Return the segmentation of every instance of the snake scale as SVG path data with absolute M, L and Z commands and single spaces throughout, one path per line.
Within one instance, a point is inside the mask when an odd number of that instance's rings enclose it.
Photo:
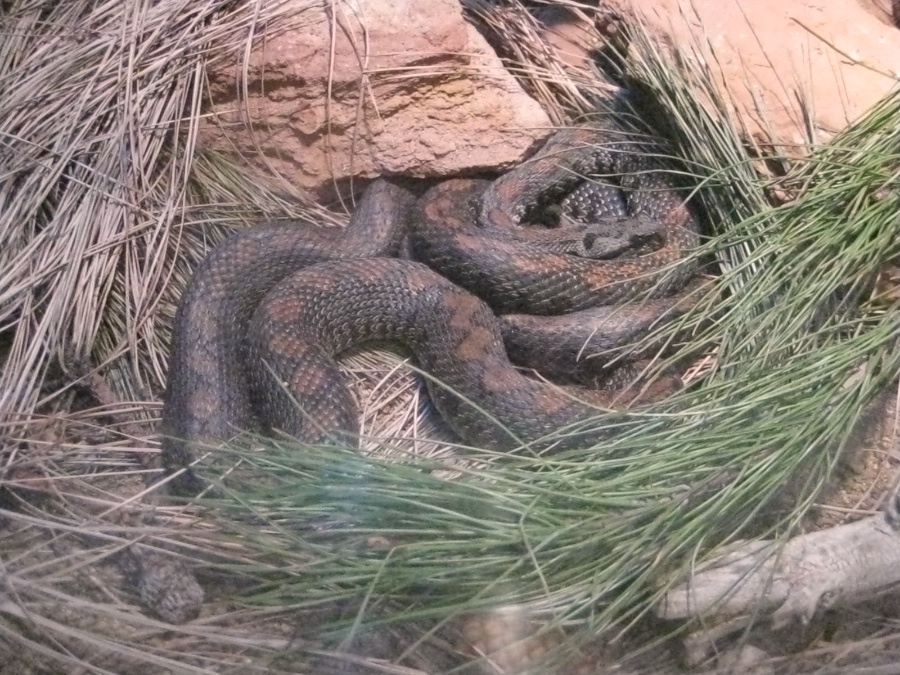
M 162 421 L 164 463 L 171 470 L 191 461 L 190 443 L 221 441 L 258 424 L 313 442 L 358 431 L 357 409 L 332 357 L 351 346 L 373 340 L 400 343 L 412 353 L 419 367 L 445 385 L 428 384 L 434 406 L 462 440 L 502 450 L 536 440 L 591 416 L 596 410 L 553 385 L 526 376 L 512 364 L 506 351 L 550 363 L 563 344 L 609 347 L 608 325 L 624 335 L 639 334 L 676 302 L 668 295 L 688 281 L 695 268 L 685 255 L 698 244 L 698 224 L 682 198 L 642 145 L 612 121 L 601 126 L 565 129 L 554 134 L 535 157 L 496 180 L 452 179 L 439 183 L 419 198 L 382 179 L 369 186 L 344 231 L 272 223 L 240 231 L 215 248 L 198 267 L 183 294 L 175 319 Z M 549 250 L 519 226 L 548 204 L 562 202 L 570 212 L 585 211 L 578 185 L 583 175 L 617 175 L 621 189 L 602 188 L 586 218 L 596 224 L 576 226 L 574 238 L 587 255 Z M 651 289 L 653 297 L 619 320 L 609 307 Z M 416 261 L 396 258 L 406 235 Z M 663 274 L 660 269 L 678 263 L 674 273 Z

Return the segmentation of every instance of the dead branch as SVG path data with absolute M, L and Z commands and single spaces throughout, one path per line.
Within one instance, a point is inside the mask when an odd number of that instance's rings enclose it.
M 773 626 L 780 627 L 797 618 L 808 622 L 818 611 L 839 606 L 849 606 L 874 597 L 900 586 L 900 533 L 891 528 L 881 514 L 849 524 L 797 536 L 785 542 L 767 541 L 743 542 L 724 552 L 722 556 L 693 572 L 690 579 L 670 589 L 656 608 L 657 616 L 666 619 L 683 619 L 699 617 L 728 617 L 751 614 L 771 614 Z

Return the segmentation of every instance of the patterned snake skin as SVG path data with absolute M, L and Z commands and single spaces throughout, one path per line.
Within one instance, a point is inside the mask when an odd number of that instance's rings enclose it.
M 682 286 L 695 271 L 685 257 L 698 243 L 697 224 L 684 202 L 639 144 L 611 123 L 601 128 L 573 128 L 556 133 L 535 158 L 493 182 L 458 179 L 439 183 L 417 201 L 407 191 L 383 180 L 371 184 L 345 230 L 312 229 L 290 224 L 271 224 L 241 231 L 213 250 L 197 269 L 182 298 L 175 321 L 162 423 L 164 463 L 172 470 L 191 461 L 190 442 L 218 442 L 258 423 L 313 442 L 358 431 L 357 409 L 332 356 L 362 341 L 389 341 L 405 345 L 422 369 L 447 386 L 428 385 L 433 403 L 452 428 L 466 441 L 502 450 L 536 440 L 591 416 L 596 411 L 555 386 L 525 376 L 510 363 L 504 344 L 525 359 L 530 353 L 545 361 L 566 339 L 578 348 L 609 347 L 610 305 L 648 291 L 654 297 L 614 324 L 619 332 L 631 338 L 646 330 L 656 317 L 677 304 L 668 294 Z M 574 228 L 577 255 L 536 246 L 517 224 L 537 218 L 542 208 L 561 201 L 572 212 L 585 211 L 578 185 L 585 174 L 617 175 L 622 190 L 607 188 L 588 216 L 596 222 Z M 416 262 L 394 259 L 407 229 Z M 533 316 L 580 311 L 561 318 Z

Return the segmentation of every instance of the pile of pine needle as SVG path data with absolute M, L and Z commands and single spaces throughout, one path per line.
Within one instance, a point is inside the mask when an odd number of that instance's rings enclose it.
M 703 368 L 689 388 L 663 401 L 626 412 L 601 412 L 587 424 L 613 432 L 595 448 L 552 455 L 522 451 L 506 456 L 442 441 L 436 457 L 412 451 L 428 444 L 419 386 L 398 357 L 366 353 L 346 362 L 371 387 L 366 432 L 370 452 L 257 438 L 209 453 L 206 470 L 223 469 L 218 491 L 186 507 L 157 505 L 153 471 L 135 458 L 155 453 L 153 433 L 173 307 L 193 264 L 227 232 L 267 215 L 321 220 L 327 213 L 298 195 L 285 195 L 235 160 L 196 148 L 208 66 L 240 55 L 257 41 L 319 20 L 318 5 L 165 0 L 153 3 L 15 0 L 0 25 L 0 360 L 0 428 L 3 490 L 0 496 L 0 646 L 38 671 L 129 672 L 138 667 L 183 672 L 321 672 L 351 666 L 363 672 L 411 672 L 404 666 L 443 671 L 467 661 L 450 636 L 469 616 L 512 605 L 547 631 L 564 628 L 568 641 L 548 658 L 566 659 L 565 649 L 639 625 L 666 586 L 719 543 L 750 536 L 788 536 L 831 482 L 860 414 L 899 373 L 897 298 L 878 279 L 898 251 L 900 98 L 892 96 L 827 144 L 811 146 L 808 157 L 790 160 L 746 145 L 724 112 L 729 106 L 691 46 L 675 62 L 634 26 L 627 58 L 599 57 L 632 93 L 635 108 L 664 136 L 681 181 L 691 190 L 709 236 L 697 253 L 710 275 L 694 309 L 670 329 L 692 337 L 679 355 L 690 354 Z M 561 124 L 596 111 L 613 87 L 589 65 L 568 66 L 545 44 L 533 15 L 519 2 L 466 1 L 468 15 L 490 38 L 524 85 Z M 209 594 L 202 619 L 177 627 L 149 618 L 115 580 L 120 556 L 135 547 L 162 550 L 195 566 Z M 351 656 L 354 649 L 377 654 L 387 634 L 393 640 L 390 661 Z

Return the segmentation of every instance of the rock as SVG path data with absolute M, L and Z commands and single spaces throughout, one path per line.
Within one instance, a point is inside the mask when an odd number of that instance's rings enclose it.
M 325 196 L 348 178 L 395 174 L 424 177 L 502 168 L 515 164 L 549 132 L 549 118 L 535 101 L 526 95 L 477 31 L 463 20 L 458 0 L 436 0 L 427 4 L 414 0 L 357 0 L 351 3 L 337 3 L 337 24 L 334 31 L 326 9 L 306 10 L 307 25 L 269 37 L 249 55 L 246 112 L 239 111 L 238 65 L 210 71 L 214 116 L 201 132 L 202 145 L 241 154 L 260 165 L 259 150 L 268 165 L 295 185 Z M 309 0 L 294 0 L 299 7 Z
M 824 141 L 865 112 L 890 91 L 900 70 L 900 35 L 890 21 L 888 1 L 868 0 L 837 2 L 830 0 L 805 0 L 791 3 L 783 0 L 693 0 L 688 11 L 680 0 L 612 0 L 621 12 L 638 14 L 652 34 L 663 37 L 666 42 L 684 48 L 696 42 L 706 51 L 707 43 L 715 50 L 716 60 L 707 59 L 728 86 L 737 110 L 754 135 L 790 146 L 808 141 L 804 118 L 797 104 L 798 95 L 809 99 L 816 142 Z M 757 101 L 766 109 L 760 114 Z

